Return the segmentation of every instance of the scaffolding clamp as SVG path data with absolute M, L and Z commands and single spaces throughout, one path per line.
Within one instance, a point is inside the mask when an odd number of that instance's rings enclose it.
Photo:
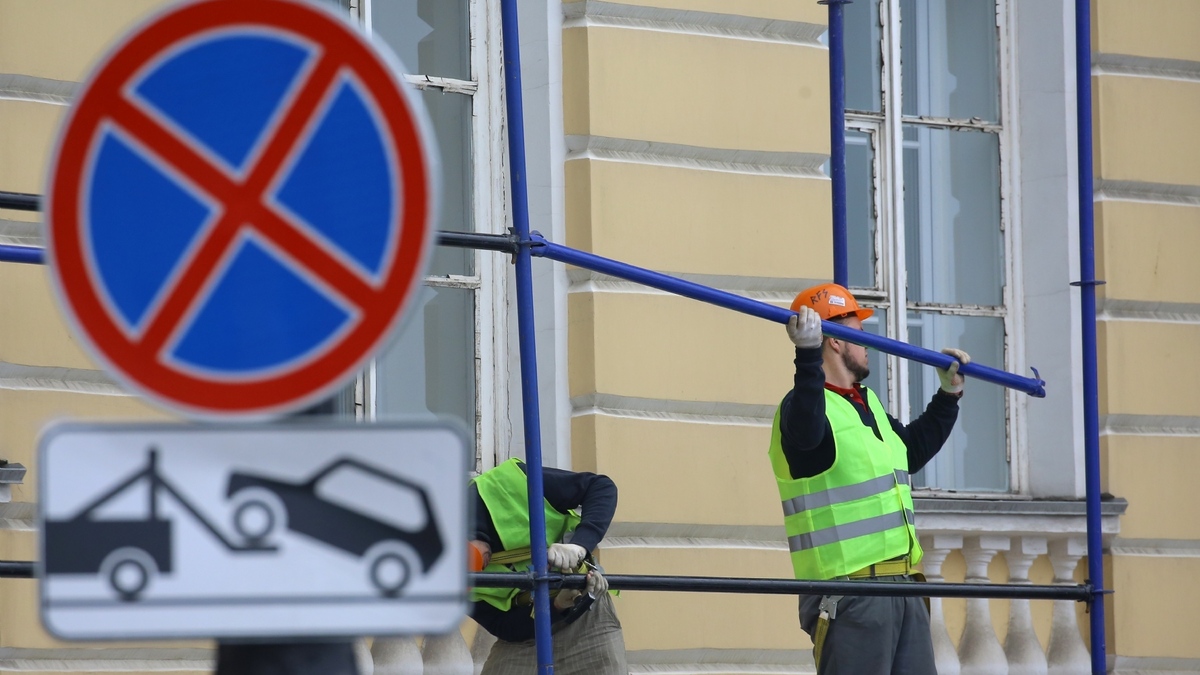
M 11 502 L 12 498 L 11 489 L 12 485 L 22 484 L 27 471 L 26 467 L 19 463 L 11 463 L 6 460 L 0 459 L 0 503 L 6 503 Z

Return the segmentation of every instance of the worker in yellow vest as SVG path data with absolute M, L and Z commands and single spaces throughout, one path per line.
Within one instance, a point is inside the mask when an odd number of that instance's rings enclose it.
M 590 559 L 592 552 L 603 538 L 614 515 L 617 501 L 617 487 L 607 476 L 548 468 L 543 469 L 547 553 L 549 568 L 566 572 L 587 571 L 587 585 L 583 591 L 565 589 L 553 594 L 551 608 L 555 672 L 559 675 L 628 675 L 623 636 L 603 573 Z M 520 460 L 511 459 L 473 479 L 469 492 L 475 516 L 472 546 L 481 553 L 483 569 L 488 572 L 524 572 L 531 568 L 527 468 Z M 526 675 L 537 669 L 531 593 L 517 589 L 477 588 L 472 589 L 472 618 L 498 639 L 491 650 L 480 675 Z
M 944 445 L 956 421 L 964 383 L 957 366 L 971 361 L 965 352 L 955 349 L 942 350 L 957 360 L 946 370 L 937 370 L 941 385 L 921 416 L 905 426 L 886 413 L 874 392 L 860 384 L 870 373 L 866 347 L 822 335 L 822 318 L 859 331 L 873 310 L 860 307 L 854 297 L 840 284 L 823 284 L 802 291 L 794 300 L 786 332 L 796 348 L 794 388 L 784 397 L 774 419 L 769 455 L 782 503 L 791 559 L 796 579 L 905 581 L 921 578 L 914 568 L 923 556 L 914 525 L 910 473 L 920 470 Z M 845 596 L 801 596 L 799 612 L 801 627 L 813 638 L 817 675 L 936 675 L 927 606 L 920 598 Z

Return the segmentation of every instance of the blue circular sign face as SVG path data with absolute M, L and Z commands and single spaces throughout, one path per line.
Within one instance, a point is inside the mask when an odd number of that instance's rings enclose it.
M 433 233 L 434 170 L 421 110 L 396 72 L 354 29 L 320 9 L 288 0 L 205 0 L 170 9 L 127 38 L 99 68 L 79 98 L 61 136 L 48 199 L 49 255 L 61 300 L 92 352 L 126 383 L 175 409 L 203 416 L 270 415 L 302 407 L 342 384 L 387 337 L 419 286 Z

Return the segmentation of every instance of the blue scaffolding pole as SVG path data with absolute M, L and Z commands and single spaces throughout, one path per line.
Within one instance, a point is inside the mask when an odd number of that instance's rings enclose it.
M 1076 60 L 1080 281 L 1073 284 L 1079 286 L 1081 295 L 1081 332 L 1084 421 L 1085 479 L 1087 535 L 1088 581 L 1093 590 L 1090 610 L 1091 666 L 1093 675 L 1103 675 L 1107 669 L 1107 652 L 1105 630 L 1105 600 L 1102 541 L 1097 355 L 1095 286 L 1104 282 L 1095 279 L 1091 61 L 1090 26 L 1090 0 L 1076 0 Z
M 853 0 L 818 0 L 818 4 L 828 5 L 828 44 L 830 103 L 830 166 L 832 217 L 833 281 L 845 287 L 849 287 L 849 280 L 846 178 L 845 111 L 844 6 Z
M 531 554 L 535 577 L 533 589 L 537 669 L 538 675 L 552 675 L 554 669 L 551 631 L 548 566 L 541 449 L 531 262 L 529 217 L 524 134 L 517 0 L 501 0 L 503 51 L 513 225 L 518 247 L 514 255 L 523 415 L 523 424 L 527 467 Z
M 790 310 L 607 258 L 550 242 L 534 232 L 532 254 L 621 278 L 779 323 L 786 323 L 795 312 Z M 822 321 L 822 334 L 858 344 L 907 359 L 944 369 L 956 361 L 948 355 L 828 321 Z M 1035 377 L 1024 377 L 972 362 L 960 365 L 959 372 L 964 375 L 1021 391 L 1036 397 L 1045 397 L 1044 383 L 1034 370 Z

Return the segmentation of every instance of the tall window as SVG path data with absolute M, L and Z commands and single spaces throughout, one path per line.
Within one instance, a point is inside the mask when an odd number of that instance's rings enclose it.
M 936 351 L 948 345 L 966 350 L 980 363 L 1006 369 L 1010 320 L 1008 237 L 1006 233 L 1004 91 L 999 57 L 1005 40 L 1002 0 L 906 0 L 858 0 L 846 6 L 847 177 L 849 238 L 849 281 L 856 295 L 878 309 L 866 329 Z M 1008 394 L 999 387 L 977 381 L 962 400 L 960 418 L 947 447 L 913 480 L 919 486 L 968 491 L 1008 491 L 1012 434 Z M 874 352 L 870 385 L 883 396 L 891 413 L 906 421 L 920 414 L 939 385 L 934 369 Z
M 500 136 L 492 131 L 495 103 L 489 96 L 489 45 L 500 41 L 488 38 L 490 0 L 349 0 L 348 8 L 359 16 L 365 27 L 389 45 L 409 71 L 405 78 L 420 89 L 437 141 L 441 162 L 441 191 L 438 230 L 503 232 L 503 213 L 490 205 L 503 202 L 489 193 L 500 170 L 495 146 Z M 483 400 L 480 393 L 492 391 L 492 332 L 494 307 L 495 287 L 503 288 L 503 274 L 493 275 L 496 254 L 439 246 L 434 249 L 424 288 L 407 315 L 405 326 L 390 346 L 378 356 L 363 380 L 359 400 L 368 419 L 449 417 L 461 420 L 477 441 L 476 456 L 491 451 L 496 416 L 492 399 Z

